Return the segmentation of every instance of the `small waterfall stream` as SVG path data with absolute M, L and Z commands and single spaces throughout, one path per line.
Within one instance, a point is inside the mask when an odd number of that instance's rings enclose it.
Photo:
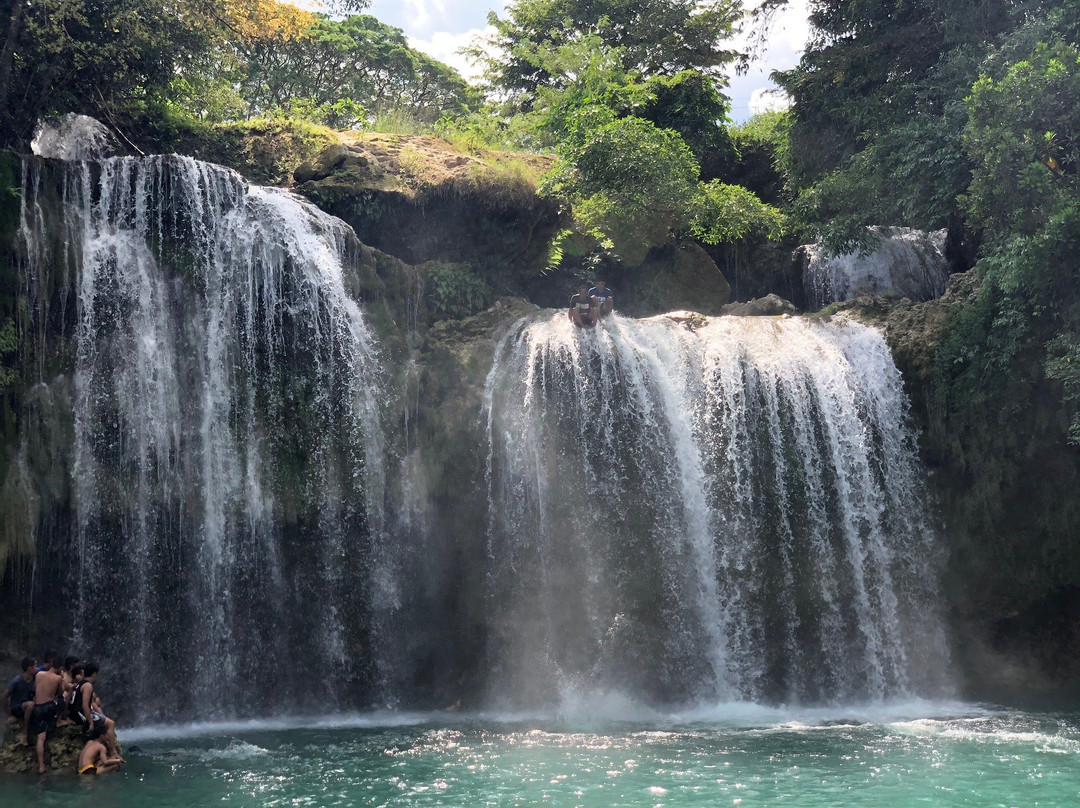
M 181 156 L 68 162 L 61 217 L 40 200 L 40 163 L 26 161 L 20 228 L 28 293 L 38 322 L 49 321 L 48 307 L 74 301 L 73 444 L 72 478 L 75 512 L 71 546 L 63 549 L 74 646 L 105 662 L 142 719 L 247 714 L 265 705 L 264 683 L 276 681 L 306 694 L 305 702 L 275 709 L 317 709 L 355 700 L 381 681 L 377 612 L 394 599 L 391 562 L 382 529 L 384 450 L 379 415 L 381 373 L 375 344 L 356 302 L 346 291 L 356 237 L 346 225 L 283 191 L 248 186 L 232 171 Z
M 795 318 L 612 319 L 592 332 L 574 328 L 563 315 L 545 314 L 519 323 L 499 346 L 486 388 L 489 502 L 489 590 L 495 696 L 524 702 L 551 700 L 553 685 L 621 691 L 645 699 L 703 701 L 744 699 L 804 703 L 886 699 L 930 690 L 943 681 L 947 655 L 937 607 L 935 548 L 900 376 L 879 333 L 853 322 L 815 323 Z

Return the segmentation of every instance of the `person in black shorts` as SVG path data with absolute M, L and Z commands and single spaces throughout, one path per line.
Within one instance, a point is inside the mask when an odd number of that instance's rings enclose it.
M 16 676 L 11 680 L 3 698 L 4 708 L 12 720 L 16 720 L 22 723 L 22 731 L 20 737 L 20 743 L 24 745 L 28 744 L 28 728 L 30 719 L 34 706 L 34 683 L 37 670 L 37 663 L 34 658 L 29 656 L 22 659 L 21 663 L 22 673 Z
M 63 678 L 58 665 L 49 664 L 48 669 L 37 671 L 35 678 L 35 705 L 31 714 L 30 729 L 35 738 L 39 773 L 45 773 L 45 744 L 48 731 L 53 727 L 63 705 Z

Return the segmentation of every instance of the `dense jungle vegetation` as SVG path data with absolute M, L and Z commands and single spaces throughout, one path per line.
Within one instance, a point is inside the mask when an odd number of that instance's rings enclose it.
M 326 127 L 438 135 L 463 150 L 483 147 L 555 156 L 539 188 L 570 214 L 552 246 L 550 262 L 571 275 L 641 265 L 650 253 L 678 244 L 747 251 L 776 240 L 788 246 L 818 237 L 834 252 L 868 248 L 868 224 L 949 229 L 955 267 L 977 275 L 977 296 L 951 312 L 935 357 L 928 421 L 955 540 L 954 585 L 969 614 L 988 602 L 1018 618 L 1053 603 L 1080 603 L 1080 500 L 1077 496 L 1080 406 L 1080 0 L 817 0 L 811 2 L 813 35 L 799 66 L 775 77 L 791 99 L 791 108 L 732 125 L 726 75 L 750 57 L 732 49 L 733 32 L 744 25 L 766 40 L 772 17 L 788 0 L 764 0 L 746 8 L 735 0 L 515 0 L 489 19 L 496 34 L 472 48 L 485 79 L 472 85 L 450 68 L 410 47 L 403 33 L 366 14 L 367 0 L 331 3 L 319 14 L 271 0 L 3 0 L 0 4 L 0 145 L 25 152 L 39 118 L 71 112 L 90 114 L 107 123 L 131 149 L 165 148 L 260 127 L 281 127 L 317 141 Z M 16 385 L 12 301 L 0 299 L 0 385 Z

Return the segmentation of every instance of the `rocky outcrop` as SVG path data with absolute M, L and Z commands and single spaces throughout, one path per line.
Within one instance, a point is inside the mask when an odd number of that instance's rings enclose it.
M 931 416 L 934 406 L 932 386 L 935 354 L 949 322 L 949 313 L 957 307 L 972 304 L 977 296 L 977 281 L 974 271 L 952 275 L 944 294 L 934 300 L 918 302 L 903 298 L 862 295 L 827 308 L 818 315 L 828 317 L 838 313 L 844 313 L 883 331 L 897 365 L 903 376 L 908 394 L 914 405 L 914 414 L 924 432 L 937 426 Z
M 885 295 L 909 298 L 916 301 L 927 301 L 940 296 L 945 290 L 950 270 L 946 252 L 947 230 L 930 232 L 898 227 L 873 227 L 868 229 L 877 246 L 867 254 L 857 251 L 842 255 L 829 255 L 820 243 L 801 246 L 796 253 L 803 265 L 803 281 L 808 304 L 811 309 L 818 309 L 831 303 L 869 295 Z
M 731 303 L 722 307 L 721 314 L 732 316 L 777 316 L 798 314 L 798 309 L 793 303 L 771 293 L 763 297 L 744 302 Z
M 45 762 L 49 773 L 63 772 L 77 775 L 77 761 L 85 743 L 81 726 L 70 725 L 53 729 L 47 734 Z M 14 722 L 6 720 L 0 745 L 0 772 L 17 773 L 31 773 L 37 771 L 36 751 L 34 745 L 22 745 L 18 743 L 21 726 Z
M 620 282 L 625 288 L 619 299 L 619 307 L 640 316 L 681 309 L 686 309 L 706 314 L 716 314 L 730 299 L 731 290 L 727 280 L 708 253 L 696 243 L 673 244 L 652 250 L 640 266 L 624 270 L 624 277 Z
M 362 242 L 415 265 L 430 261 L 466 265 L 498 275 L 503 286 L 536 274 L 547 264 L 551 240 L 561 221 L 555 202 L 537 196 L 538 177 L 550 168 L 551 158 L 476 149 L 465 154 L 443 139 L 429 136 L 405 136 L 374 133 L 353 133 L 298 167 L 294 173 L 296 189 L 327 211 L 352 224 Z

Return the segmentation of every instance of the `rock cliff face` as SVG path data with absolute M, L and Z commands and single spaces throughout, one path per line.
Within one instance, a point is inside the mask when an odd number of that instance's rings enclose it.
M 954 653 L 969 697 L 1007 702 L 1075 703 L 1075 687 L 1080 678 L 1080 583 L 1080 505 L 1074 493 L 1080 482 L 1080 450 L 1066 442 L 1067 426 L 1060 412 L 1061 390 L 1042 377 L 1022 402 L 986 389 L 975 394 L 954 389 L 955 371 L 941 353 L 963 308 L 976 304 L 980 291 L 974 270 L 953 276 L 943 298 L 922 303 L 863 297 L 826 309 L 825 314 L 841 310 L 883 330 L 906 384 L 921 433 L 920 441 L 944 530 L 947 556 L 943 586 L 953 627 Z
M 466 264 L 504 289 L 538 273 L 546 265 L 551 238 L 561 221 L 555 203 L 536 196 L 538 177 L 550 167 L 550 158 L 477 150 L 476 154 L 462 153 L 436 137 L 367 134 L 351 136 L 295 169 L 296 190 L 351 225 L 363 243 L 411 263 Z
M 47 736 L 45 762 L 49 774 L 58 773 L 77 774 L 77 764 L 79 756 L 85 744 L 82 728 L 77 726 L 65 726 L 53 729 Z M 20 745 L 17 740 L 21 727 L 11 722 L 5 722 L 2 738 L 0 738 L 0 771 L 13 774 L 37 772 L 36 752 L 33 745 Z

